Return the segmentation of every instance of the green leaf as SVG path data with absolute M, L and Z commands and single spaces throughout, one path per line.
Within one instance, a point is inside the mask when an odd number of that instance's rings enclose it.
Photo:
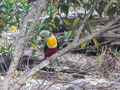
M 25 9 L 27 9 L 27 6 L 28 4 L 24 2 L 21 2 L 22 7 Z
M 53 0 L 54 7 L 57 8 L 58 8 L 58 0 Z
M 55 24 L 53 23 L 49 23 L 49 25 L 53 27 L 55 30 L 57 28 Z
M 1 38 L 0 40 L 0 45 L 3 44 L 4 44 L 4 42 Z
M 55 9 L 53 5 L 49 5 L 47 9 L 46 10 L 47 14 L 51 17 L 52 17 L 55 11 Z
M 72 31 L 69 31 L 68 34 L 67 38 L 71 38 L 70 37 L 72 33 Z
M 95 44 L 97 49 L 99 49 L 98 45 L 98 41 L 94 38 L 92 39 L 94 43 Z
M 72 25 L 73 25 L 73 28 L 80 20 L 80 18 L 78 17 L 76 18 L 75 19 Z
M 59 3 L 64 3 L 65 0 L 59 0 Z
M 54 20 L 55 25 L 58 26 L 60 22 L 59 18 L 57 17 L 55 17 Z
M 16 78 L 18 75 L 18 71 L 16 70 L 12 75 L 13 78 Z
M 87 42 L 86 42 L 82 44 L 81 43 L 81 48 L 85 48 L 87 44 Z
M 46 26 L 43 24 L 37 24 L 35 27 L 35 31 L 39 32 Z
M 60 9 L 61 13 L 66 13 L 64 14 L 68 15 L 68 9 L 69 9 L 68 5 L 64 4 L 60 6 Z
M 35 55 L 36 51 L 37 50 L 32 50 L 32 55 Z
M 111 17 L 116 13 L 117 9 L 117 7 L 116 6 L 112 7 L 114 6 L 110 6 L 107 12 L 107 14 L 110 18 Z
M 45 19 L 43 23 L 47 24 L 50 23 L 53 18 L 51 17 L 47 17 L 49 18 Z
M 65 31 L 64 34 L 64 39 L 67 41 L 72 38 L 74 33 L 71 31 Z
M 69 26 L 70 24 L 71 26 L 71 21 L 70 23 L 68 19 L 63 19 L 64 23 Z
M 102 17 L 102 14 L 104 10 L 104 8 L 106 5 L 107 4 L 106 1 L 102 0 L 101 1 L 100 3 L 99 1 L 99 6 L 97 6 L 96 10 L 100 17 L 101 15 Z

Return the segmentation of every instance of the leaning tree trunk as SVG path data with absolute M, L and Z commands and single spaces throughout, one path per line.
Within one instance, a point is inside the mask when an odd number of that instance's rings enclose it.
M 46 0 L 38 0 L 35 5 L 33 5 L 29 11 L 29 12 L 24 19 L 22 25 L 21 23 L 20 32 L 21 32 L 23 33 L 19 33 L 19 34 L 15 43 L 14 42 L 15 49 L 13 53 L 13 59 L 11 63 L 8 71 L 6 76 L 5 77 L 3 88 L 3 90 L 8 90 L 10 85 L 10 82 L 12 78 L 12 75 L 17 68 L 17 66 L 21 56 L 22 56 L 22 54 L 25 48 L 25 45 L 28 41 L 31 34 L 34 29 L 35 25 L 38 24 L 38 21 L 43 11 L 43 10 L 47 5 L 48 1 Z M 29 27 L 27 31 L 27 27 L 28 23 L 31 23 L 30 27 Z

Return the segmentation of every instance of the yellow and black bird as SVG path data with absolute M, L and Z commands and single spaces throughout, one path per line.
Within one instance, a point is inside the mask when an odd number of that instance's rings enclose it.
M 56 38 L 54 34 L 52 34 L 54 33 L 47 30 L 43 30 L 42 32 L 41 30 L 40 36 L 45 39 L 45 44 L 44 51 L 45 57 L 49 57 L 58 51 L 58 43 Z

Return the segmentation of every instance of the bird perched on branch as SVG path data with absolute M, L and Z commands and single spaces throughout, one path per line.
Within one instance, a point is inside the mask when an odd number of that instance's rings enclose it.
M 44 51 L 45 57 L 49 57 L 58 51 L 58 43 L 56 38 L 54 34 L 51 32 L 47 30 L 43 30 L 42 32 L 41 30 L 40 36 L 45 39 L 45 44 Z

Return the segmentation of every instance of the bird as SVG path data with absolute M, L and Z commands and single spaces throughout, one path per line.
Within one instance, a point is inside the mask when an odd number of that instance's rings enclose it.
M 43 46 L 44 43 L 44 47 L 42 47 L 41 47 L 44 52 L 44 58 L 40 61 L 44 61 L 47 57 L 49 57 L 58 51 L 58 44 L 57 39 L 54 34 L 54 33 L 47 30 L 43 30 L 39 33 L 41 34 L 37 36 L 39 36 L 40 39 L 41 37 L 40 41 L 43 42 L 39 44 L 43 44 L 40 46 Z M 27 56 L 25 56 L 22 58 L 26 60 L 22 60 L 18 66 L 18 70 L 24 71 L 25 70 L 29 70 L 27 69 L 33 68 L 34 65 L 32 64 L 35 64 L 38 63 L 36 64 L 41 63 L 41 62 L 36 61 L 30 58 L 29 61 L 29 66 L 26 67 L 26 63 L 28 63 L 28 58 L 30 57 Z M 46 67 L 45 67 L 41 70 L 46 70 Z M 35 47 L 37 47 L 36 45 Z
M 44 50 L 45 59 L 47 57 L 49 57 L 58 51 L 59 47 L 58 48 L 58 43 L 57 39 L 54 34 L 53 32 L 46 30 L 42 30 L 40 33 L 41 38 L 44 38 L 45 42 L 43 43 L 45 43 Z

